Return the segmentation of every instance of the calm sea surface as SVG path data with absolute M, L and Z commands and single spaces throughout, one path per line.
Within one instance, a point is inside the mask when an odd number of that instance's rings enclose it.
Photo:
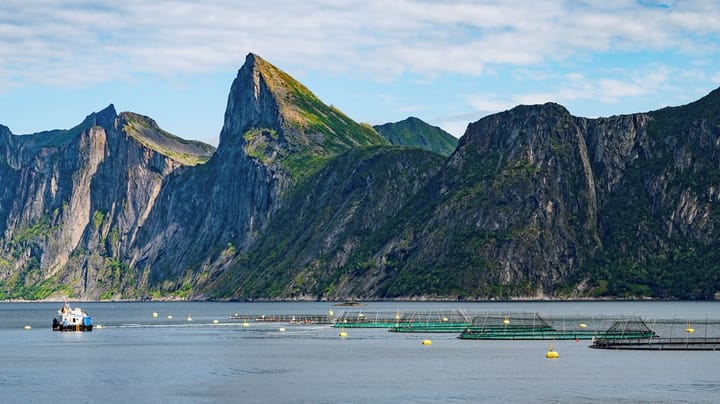
M 548 341 L 486 341 L 458 340 L 456 334 L 412 334 L 390 333 L 383 329 L 346 329 L 348 338 L 339 339 L 339 330 L 328 326 L 255 323 L 243 328 L 242 321 L 228 319 L 232 314 L 327 314 L 331 308 L 337 316 L 344 311 L 422 311 L 460 309 L 470 312 L 536 312 L 547 316 L 602 315 L 638 315 L 648 319 L 720 319 L 720 302 L 573 302 L 523 303 L 369 303 L 359 307 L 334 307 L 327 303 L 75 303 L 91 314 L 97 329 L 86 333 L 61 333 L 51 331 L 51 321 L 60 305 L 56 303 L 0 303 L 0 402 L 5 403 L 115 403 L 202 403 L 206 402 L 291 403 L 351 403 L 546 402 L 569 403 L 600 402 L 632 403 L 639 402 L 720 402 L 720 352 L 589 350 L 589 341 L 554 341 L 560 359 L 547 360 Z M 430 338 L 433 345 L 423 346 L 421 341 Z

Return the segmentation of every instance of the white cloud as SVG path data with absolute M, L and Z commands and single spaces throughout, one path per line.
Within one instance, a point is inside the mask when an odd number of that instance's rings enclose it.
M 413 95 L 385 101 L 369 87 L 364 98 L 346 102 L 341 108 L 360 121 L 392 121 L 395 113 L 419 115 L 416 111 L 442 116 L 431 122 L 460 137 L 470 121 L 523 104 L 559 102 L 575 112 L 576 105 L 584 103 L 587 114 L 605 113 L 595 107 L 614 106 L 614 111 L 629 112 L 695 98 L 704 86 L 720 85 L 720 74 L 716 69 L 720 47 L 720 1 L 671 1 L 667 8 L 650 1 L 614 0 L 595 1 L 475 0 L 434 1 L 428 0 L 304 0 L 266 0 L 262 2 L 227 0 L 2 0 L 0 7 L 0 95 L 6 94 L 6 105 L 16 104 L 11 98 L 34 85 L 95 89 L 95 83 L 155 80 L 199 77 L 194 73 L 218 73 L 224 75 L 240 67 L 247 52 L 255 52 L 289 72 L 322 79 L 325 74 L 357 83 L 368 80 L 391 85 L 381 91 L 406 91 Z M 347 92 L 326 89 L 324 96 L 334 94 L 333 104 L 341 105 Z M 181 131 L 198 121 L 197 115 L 192 122 L 180 123 Z M 191 114 L 169 114 L 169 122 Z M 638 110 L 626 101 L 643 100 Z M 16 116 L 6 108 L 4 120 Z
M 532 0 L 439 2 L 418 0 L 381 1 L 267 0 L 261 3 L 239 1 L 129 0 L 121 2 L 78 0 L 4 0 L 0 8 L 0 73 L 14 82 L 74 85 L 105 80 L 108 76 L 126 78 L 139 72 L 184 73 L 213 71 L 239 66 L 249 50 L 285 66 L 333 72 L 351 70 L 355 73 L 387 80 L 406 72 L 423 74 L 456 73 L 479 75 L 496 66 L 530 66 L 598 51 L 652 49 L 702 53 L 718 49 L 720 6 L 716 1 L 677 2 L 666 8 L 626 1 L 580 3 L 573 1 L 537 2 Z M 619 94 L 636 90 L 609 81 L 606 85 L 611 93 Z
M 613 104 L 630 99 L 653 96 L 672 89 L 667 85 L 674 73 L 671 68 L 660 65 L 641 66 L 636 70 L 612 70 L 612 77 L 588 78 L 584 74 L 577 72 L 568 73 L 561 77 L 544 77 L 547 82 L 541 83 L 549 89 L 542 91 L 533 91 L 508 92 L 500 96 L 494 93 L 474 94 L 467 97 L 467 104 L 473 108 L 480 114 L 485 114 L 497 112 L 508 109 L 520 104 L 543 104 L 547 102 L 554 102 L 565 105 L 586 101 L 602 104 Z

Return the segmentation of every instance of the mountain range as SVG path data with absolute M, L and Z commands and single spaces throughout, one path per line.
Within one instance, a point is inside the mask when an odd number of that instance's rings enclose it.
M 461 140 L 416 118 L 374 127 L 354 120 L 321 100 L 295 79 L 255 54 L 249 54 L 231 86 L 218 147 L 181 139 L 161 129 L 151 118 L 130 112 L 117 113 L 112 105 L 91 115 L 74 128 L 19 136 L 0 125 L 0 299 L 194 299 L 198 300 L 317 299 L 436 299 L 440 300 L 632 298 L 720 299 L 720 292 L 720 89 L 691 104 L 643 113 L 591 119 L 573 116 L 560 104 L 524 105 L 471 122 Z

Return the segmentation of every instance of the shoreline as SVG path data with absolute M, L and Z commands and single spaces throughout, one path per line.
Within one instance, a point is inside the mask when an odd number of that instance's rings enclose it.
M 522 298 L 500 299 L 463 299 L 419 297 L 417 298 L 367 299 L 310 299 L 302 298 L 288 299 L 266 298 L 240 299 L 182 299 L 172 298 L 150 299 L 109 299 L 105 300 L 87 299 L 75 299 L 71 298 L 63 299 L 52 298 L 35 300 L 17 299 L 0 300 L 0 303 L 58 303 L 71 302 L 94 303 L 116 303 L 139 302 L 156 303 L 160 302 L 229 303 L 233 302 L 240 303 L 319 303 L 340 304 L 350 301 L 357 302 L 361 305 L 367 303 L 399 302 L 404 303 L 522 303 L 567 302 L 571 303 L 586 302 L 718 302 L 718 299 L 693 300 L 643 297 L 639 298 Z

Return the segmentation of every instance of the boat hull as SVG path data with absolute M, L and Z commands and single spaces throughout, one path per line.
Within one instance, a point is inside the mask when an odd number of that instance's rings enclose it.
M 71 325 L 53 324 L 52 331 L 60 331 L 77 332 L 92 331 L 93 327 L 92 325 L 73 324 Z

